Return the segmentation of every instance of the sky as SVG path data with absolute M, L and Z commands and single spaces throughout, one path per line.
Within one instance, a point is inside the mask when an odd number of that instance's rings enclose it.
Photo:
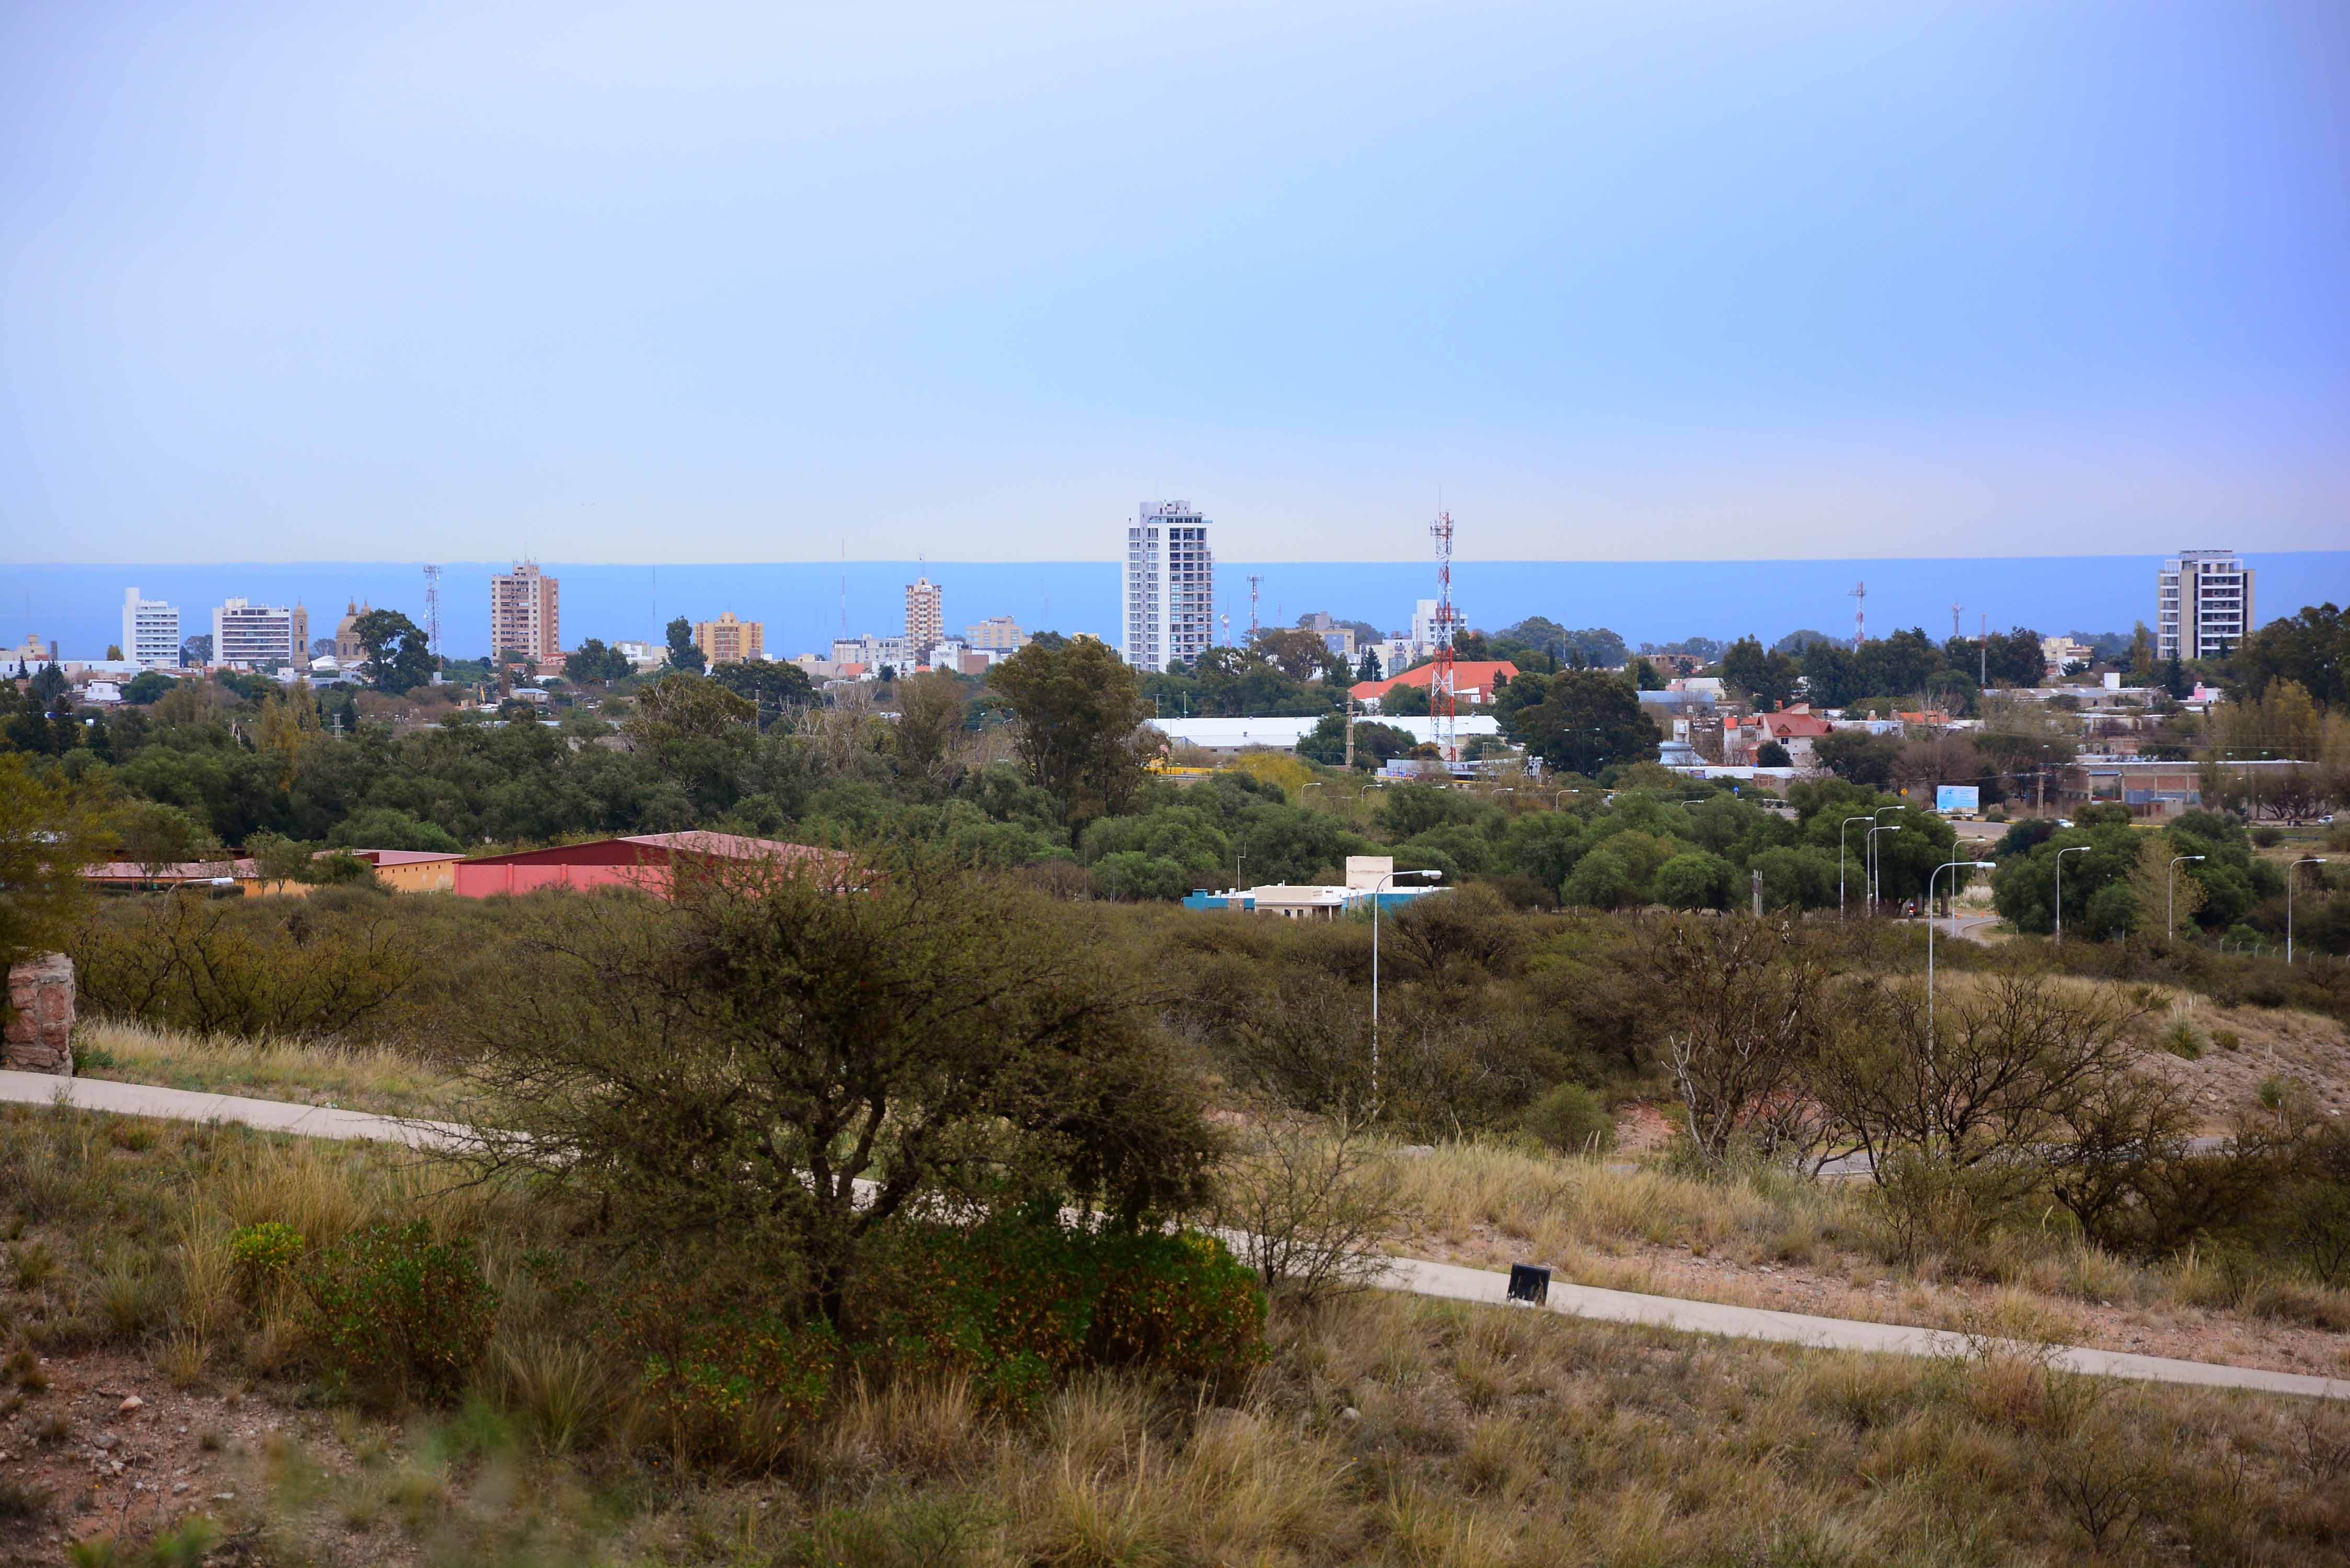
M 2129 555 L 2340 547 L 2350 528 L 2350 6 L 2289 3 L 1639 4 L 891 4 L 136 5 L 0 2 L 0 564 L 542 558 L 614 563 L 1109 560 L 1139 501 L 1188 499 L 1217 521 L 1221 556 L 1258 562 L 1422 559 L 1440 504 L 1467 559 L 1569 561 Z

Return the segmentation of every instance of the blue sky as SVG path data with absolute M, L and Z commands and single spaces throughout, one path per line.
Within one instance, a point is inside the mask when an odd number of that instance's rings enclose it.
M 1468 556 L 1490 560 L 2107 554 L 2339 546 L 2350 471 L 2350 6 L 2318 4 L 1624 5 L 10 5 L 0 10 L 0 563 L 542 557 L 614 561 L 998 560 L 1103 559 L 1142 497 L 1188 497 L 1222 524 L 1222 555 L 1260 561 L 1418 558 L 1440 492 Z

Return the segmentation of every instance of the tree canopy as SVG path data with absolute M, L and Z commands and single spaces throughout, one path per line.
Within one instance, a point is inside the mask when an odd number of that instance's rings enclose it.
M 436 669 L 425 632 L 403 614 L 390 609 L 375 609 L 356 618 L 351 633 L 365 651 L 359 671 L 367 681 L 380 691 L 400 695 L 430 681 Z

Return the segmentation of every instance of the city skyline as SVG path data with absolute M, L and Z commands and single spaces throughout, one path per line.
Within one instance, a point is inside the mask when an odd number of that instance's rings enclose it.
M 1056 560 L 1118 524 L 1134 493 L 1198 497 L 1237 560 L 1415 560 L 1439 504 L 1461 519 L 1463 561 L 2143 554 L 2203 543 L 2263 552 L 2331 545 L 2350 505 L 2350 100 L 2337 90 L 2350 16 L 2335 5 L 1690 7 L 1667 15 L 1519 5 L 958 8 L 785 12 L 705 1 L 651 13 L 605 5 L 219 16 L 117 5 L 15 8 L 0 18 L 0 563 L 447 558 L 497 552 L 619 562 L 827 561 L 847 542 L 933 559 Z
M 1994 630 L 2024 624 L 2045 634 L 2127 632 L 2137 620 L 2157 627 L 2158 576 L 2176 547 L 2137 556 L 1679 563 L 1455 562 L 1456 597 L 1470 627 L 1494 631 L 1536 613 L 1572 628 L 1607 627 L 1632 643 L 1814 629 L 1839 638 L 1851 632 L 1855 582 L 1866 580 L 1871 635 L 1919 626 L 1938 640 L 1949 632 L 1952 603 L 1960 603 L 1968 636 L 1986 613 Z M 644 640 L 660 647 L 670 620 L 706 621 L 726 609 L 764 623 L 769 657 L 826 651 L 837 637 L 889 636 L 902 624 L 906 586 L 927 574 L 947 599 L 947 634 L 1004 615 L 1025 631 L 1086 632 L 1119 646 L 1121 570 L 1109 563 L 925 561 L 638 566 L 546 560 L 543 572 L 561 582 L 562 642 Z M 120 639 L 125 587 L 179 607 L 184 634 L 203 630 L 212 607 L 232 595 L 329 614 L 331 605 L 360 597 L 422 622 L 424 579 L 418 562 L 30 566 L 0 573 L 0 645 L 16 647 L 27 633 L 61 643 L 66 658 L 94 659 Z M 1250 575 L 1261 576 L 1263 623 L 1287 626 L 1315 611 L 1409 632 L 1419 606 L 1435 590 L 1428 563 L 1217 561 L 1216 607 L 1237 639 L 1246 633 Z M 2350 552 L 2241 553 L 2260 576 L 2260 619 L 2288 614 L 2302 604 L 2350 603 Z M 488 582 L 512 562 L 442 562 L 446 650 L 452 659 L 487 654 Z

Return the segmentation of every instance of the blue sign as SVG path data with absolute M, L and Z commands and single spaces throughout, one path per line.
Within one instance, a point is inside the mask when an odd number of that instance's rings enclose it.
M 1956 813 L 1976 813 L 1980 808 L 1980 787 L 1971 785 L 1938 785 L 1937 791 L 1936 811 L 1945 815 Z

